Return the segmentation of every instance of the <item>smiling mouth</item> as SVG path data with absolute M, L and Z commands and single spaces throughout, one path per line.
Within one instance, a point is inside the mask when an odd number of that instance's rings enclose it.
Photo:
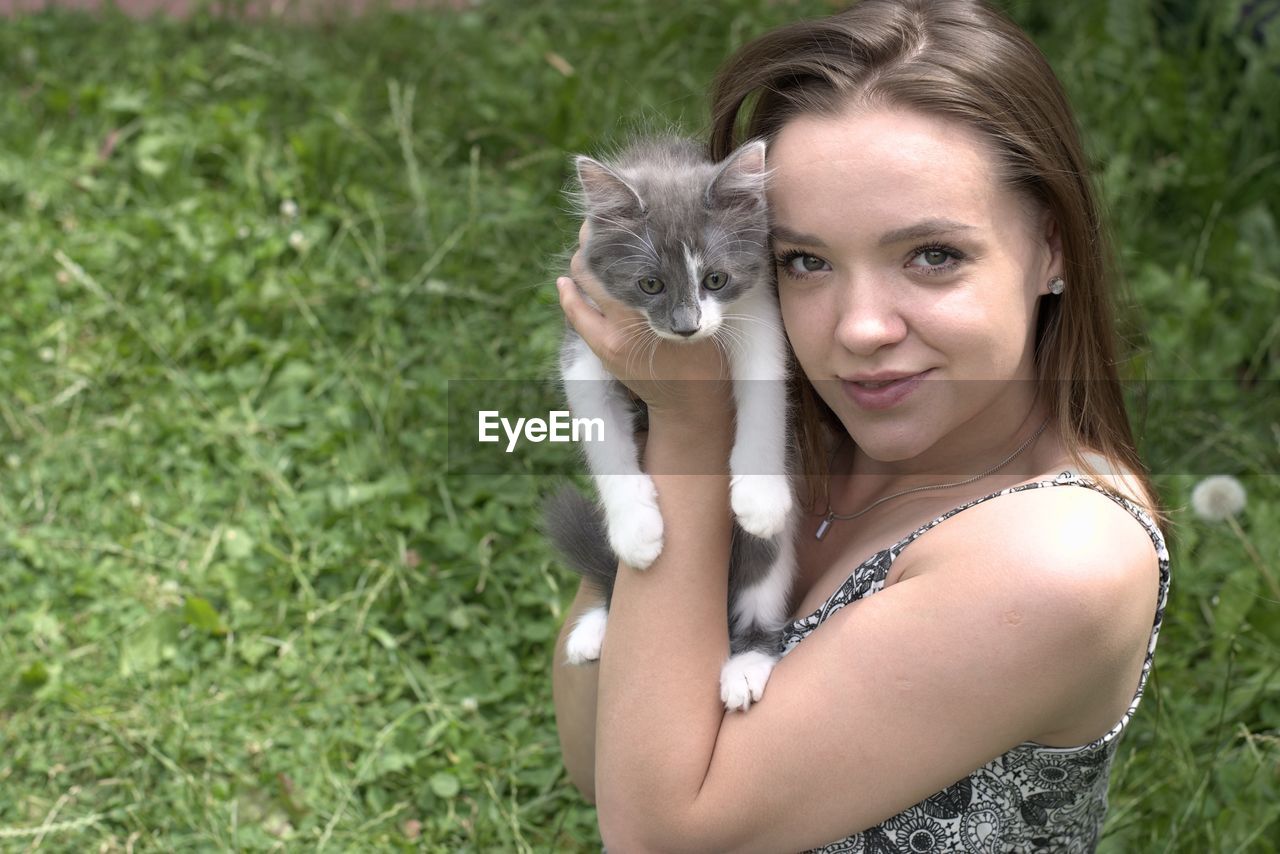
M 861 380 L 853 378 L 841 378 L 846 382 L 854 384 L 864 388 L 871 389 L 880 388 L 927 373 L 929 369 L 907 374 L 880 374 L 875 380 L 865 379 Z
M 866 410 L 883 410 L 893 407 L 911 395 L 919 386 L 923 378 L 932 373 L 932 368 L 918 373 L 893 379 L 881 380 L 872 382 L 864 381 L 842 380 L 842 384 L 849 399 L 859 407 Z

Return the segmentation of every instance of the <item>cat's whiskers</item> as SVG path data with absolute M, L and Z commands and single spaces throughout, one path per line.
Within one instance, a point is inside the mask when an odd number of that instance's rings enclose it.
M 629 327 L 624 327 L 624 331 L 634 330 L 627 338 L 626 354 L 627 352 L 626 369 L 630 373 L 634 356 L 643 355 L 647 350 L 647 360 L 650 376 L 653 372 L 653 358 L 661 339 L 646 320 L 642 319 L 631 323 Z
M 630 248 L 642 250 L 646 249 L 647 247 L 631 242 L 624 242 L 615 242 L 607 244 L 603 244 L 601 248 L 619 247 L 626 248 Z
M 610 271 L 616 265 L 625 261 L 637 260 L 643 263 L 649 260 L 647 256 L 639 255 L 632 255 L 619 258 L 610 264 L 602 270 L 602 274 Z
M 655 263 L 659 263 L 659 256 L 651 240 L 647 234 L 643 237 L 637 234 L 626 225 L 620 221 L 603 218 L 596 218 L 596 220 L 602 224 L 610 226 L 631 235 L 639 242 L 640 247 L 646 250 L 649 256 L 653 259 Z
M 732 239 L 732 235 L 722 232 L 716 234 L 716 239 L 705 249 L 705 254 L 709 256 L 714 256 L 723 244 L 725 244 Z
M 739 313 L 726 313 L 722 315 L 722 319 L 726 321 L 730 320 L 745 321 L 757 324 L 772 332 L 780 332 L 778 324 L 760 317 Z M 741 330 L 733 330 L 737 333 Z
M 722 245 L 736 247 L 740 245 L 752 246 L 763 252 L 764 248 L 764 244 L 760 242 L 747 239 L 739 235 L 721 232 L 717 236 L 716 240 L 710 245 L 706 251 L 707 255 L 711 255 L 718 251 Z
M 642 344 L 647 343 L 650 337 L 657 338 L 656 333 L 651 329 L 646 321 L 642 320 L 638 321 L 634 321 L 620 330 L 624 335 L 624 345 L 632 350 L 637 346 L 634 342 L 638 341 Z
M 730 351 L 730 347 L 739 352 L 744 351 L 747 338 L 742 331 L 728 324 L 722 324 L 711 337 L 721 349 L 727 360 L 732 362 L 736 357 L 736 353 Z

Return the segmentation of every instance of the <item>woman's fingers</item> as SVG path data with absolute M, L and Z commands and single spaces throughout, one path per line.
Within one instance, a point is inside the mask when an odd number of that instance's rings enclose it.
M 584 250 L 580 246 L 571 259 L 569 277 L 578 285 L 579 291 L 583 294 L 597 306 L 603 307 L 610 298 L 599 281 L 587 268 Z
M 556 282 L 561 308 L 572 327 L 586 342 L 591 349 L 599 354 L 604 343 L 609 338 L 610 326 L 608 319 L 596 308 L 591 305 L 583 298 L 575 281 L 568 277 L 559 277 Z
M 580 243 L 570 262 L 570 275 L 556 279 L 560 305 L 568 321 L 609 372 L 643 398 L 654 409 L 688 409 L 687 400 L 705 403 L 716 395 L 703 383 L 690 381 L 723 379 L 728 376 L 723 352 L 713 341 L 677 342 L 662 340 L 653 332 L 644 313 L 612 297 L 589 269 L 585 249 L 590 233 L 589 223 L 584 220 L 580 230 Z

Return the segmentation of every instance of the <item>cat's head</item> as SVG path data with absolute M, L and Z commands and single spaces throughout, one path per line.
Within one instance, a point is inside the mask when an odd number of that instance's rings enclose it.
M 592 228 L 585 251 L 588 267 L 612 297 L 643 312 L 657 335 L 674 340 L 697 340 L 715 333 L 733 303 L 749 291 L 770 287 L 772 274 L 768 237 L 766 146 L 763 140 L 749 141 L 719 163 L 712 163 L 698 144 L 678 138 L 658 138 L 635 144 L 609 165 L 585 156 L 575 158 L 585 214 Z

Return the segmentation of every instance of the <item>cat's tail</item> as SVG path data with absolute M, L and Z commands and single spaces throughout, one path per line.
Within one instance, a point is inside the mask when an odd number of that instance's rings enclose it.
M 557 492 L 544 500 L 541 529 L 571 569 L 604 593 L 606 603 L 610 602 L 619 560 L 608 544 L 608 535 L 603 511 L 599 506 L 585 497 L 573 486 L 567 484 Z

